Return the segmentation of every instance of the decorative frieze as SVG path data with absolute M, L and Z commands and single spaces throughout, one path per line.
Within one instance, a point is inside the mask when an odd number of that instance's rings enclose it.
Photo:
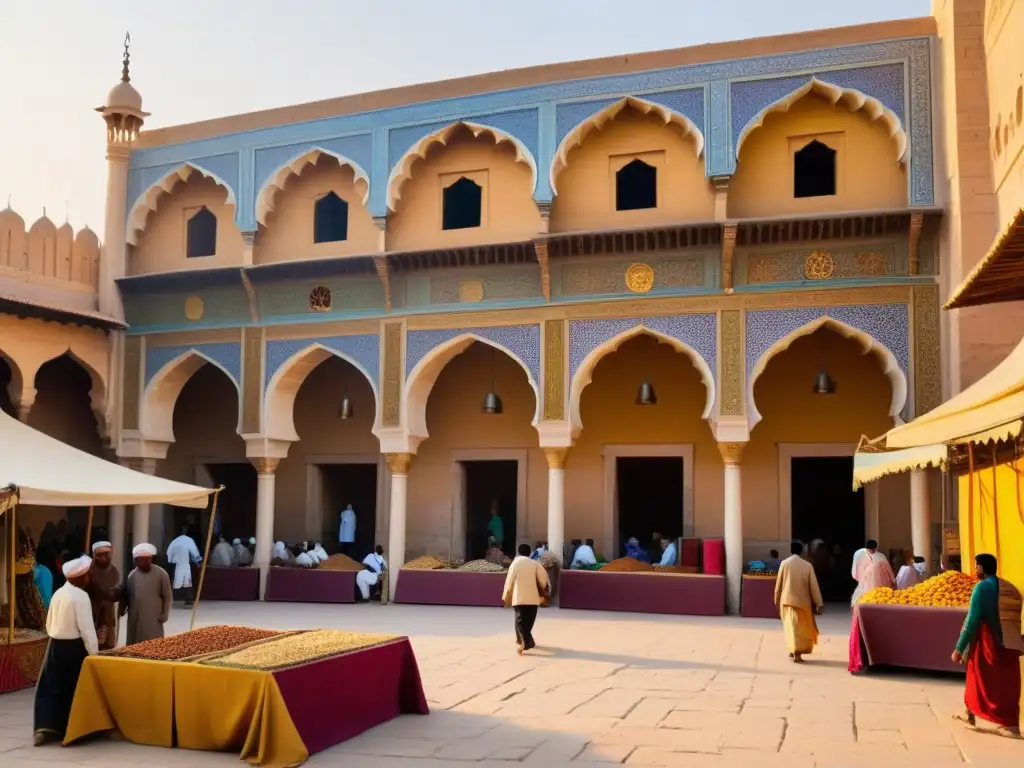
M 263 391 L 261 374 L 262 370 L 264 345 L 262 328 L 244 328 L 242 346 L 243 344 L 242 433 L 247 434 L 257 434 L 261 432 L 261 404 Z
M 126 430 L 138 430 L 140 423 L 140 403 L 141 395 L 140 386 L 143 344 L 144 340 L 142 336 L 126 336 L 124 340 L 124 355 L 123 359 L 124 373 L 122 381 L 123 393 L 122 428 Z
M 544 323 L 544 420 L 564 420 L 565 380 L 565 322 L 561 320 L 549 320 Z
M 383 381 L 381 424 L 385 427 L 395 427 L 400 425 L 401 404 L 403 328 L 401 322 L 390 322 L 385 324 L 384 330 Z
M 596 260 L 563 264 L 560 271 L 562 295 L 570 296 L 622 294 L 627 292 L 640 293 L 661 289 L 706 287 L 706 259 L 705 255 L 680 258 L 676 257 L 646 258 L 643 263 L 632 259 Z
M 943 401 L 942 392 L 941 345 L 940 338 L 940 302 L 938 285 L 914 286 L 913 293 L 914 368 L 915 399 L 914 416 L 920 416 L 937 407 Z
M 828 246 L 742 254 L 740 263 L 746 263 L 745 282 L 752 285 L 789 282 L 822 281 L 842 279 L 888 277 L 896 274 L 897 249 L 893 243 L 873 243 L 861 245 L 832 247 Z
M 741 416 L 744 412 L 744 402 L 743 387 L 744 371 L 743 364 L 744 356 L 742 318 L 740 310 L 723 310 L 720 315 L 721 351 L 720 390 L 721 396 L 719 412 L 722 416 Z

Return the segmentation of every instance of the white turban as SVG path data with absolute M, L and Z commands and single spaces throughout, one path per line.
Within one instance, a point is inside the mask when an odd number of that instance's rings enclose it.
M 232 544 L 233 546 L 237 546 L 241 544 L 241 542 L 239 538 L 234 538 Z
M 84 555 L 76 559 L 71 560 L 63 564 L 62 569 L 64 576 L 68 579 L 79 577 L 85 575 L 91 567 L 92 559 L 88 556 Z
M 249 542 L 250 545 L 254 545 L 256 544 L 256 540 L 255 537 L 250 537 Z
M 100 551 L 108 551 L 112 550 L 112 546 L 111 542 L 105 541 L 98 541 L 93 544 L 91 549 L 94 554 Z
M 156 547 L 148 543 L 143 543 L 133 547 L 132 554 L 133 559 L 143 556 L 155 557 L 157 553 Z

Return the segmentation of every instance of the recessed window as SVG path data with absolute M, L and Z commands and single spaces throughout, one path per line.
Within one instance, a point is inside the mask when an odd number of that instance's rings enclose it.
M 802 198 L 836 195 L 836 151 L 815 139 L 794 154 L 794 198 Z
M 481 227 L 482 210 L 482 187 L 467 177 L 461 177 L 443 190 L 442 230 L 452 230 Z
M 215 214 L 204 206 L 199 209 L 187 222 L 187 258 L 214 256 L 216 252 L 217 230 L 217 220 Z
M 616 210 L 621 211 L 657 208 L 657 168 L 636 158 L 624 166 L 616 174 Z
M 317 200 L 314 206 L 314 232 L 313 237 L 314 243 L 338 242 L 347 240 L 348 214 L 348 203 L 332 192 Z

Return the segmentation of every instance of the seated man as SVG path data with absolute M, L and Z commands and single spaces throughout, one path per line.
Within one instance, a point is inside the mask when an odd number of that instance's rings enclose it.
M 547 550 L 545 542 L 537 541 L 535 549 L 531 555 L 531 559 L 536 560 L 540 560 L 541 557 Z
M 381 545 L 377 545 L 374 552 L 370 553 L 362 561 L 364 568 L 356 574 L 356 584 L 364 601 L 370 599 L 371 587 L 377 586 L 387 568 L 387 562 L 383 554 L 384 550 Z
M 240 566 L 248 566 L 252 564 L 252 556 L 248 548 L 242 544 L 240 538 L 235 538 L 232 543 L 232 548 L 234 555 L 236 564 Z
M 210 556 L 209 564 L 213 566 L 224 567 L 231 567 L 237 564 L 235 560 L 234 550 L 224 536 L 220 536 L 218 542 L 214 548 Z
M 781 564 L 779 553 L 777 549 L 771 549 L 769 559 L 763 561 L 766 569 L 778 572 Z
M 667 538 L 662 538 L 660 542 L 662 550 L 662 557 L 658 564 L 660 566 L 675 566 L 677 557 L 675 541 Z
M 596 555 L 593 548 L 594 544 L 594 540 L 588 538 L 585 543 L 578 546 L 573 556 L 571 567 L 576 568 L 584 566 L 591 566 L 597 563 Z
M 640 547 L 638 539 L 635 537 L 631 537 L 626 543 L 625 552 L 625 556 L 635 559 L 641 562 L 649 562 L 649 558 L 646 550 Z
M 305 542 L 301 545 L 294 546 L 295 565 L 304 568 L 315 568 L 320 562 L 313 558 L 308 551 L 308 546 Z
M 908 556 L 907 561 L 900 569 L 896 578 L 896 585 L 898 590 L 903 590 L 917 585 L 927 577 L 927 565 L 923 556 Z

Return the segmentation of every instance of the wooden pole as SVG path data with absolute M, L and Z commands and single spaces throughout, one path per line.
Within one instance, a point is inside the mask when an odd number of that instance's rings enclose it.
M 194 599 L 190 622 L 190 630 L 193 629 L 197 611 L 199 604 L 208 561 L 216 518 L 219 495 L 224 486 L 221 486 L 213 491 L 213 500 L 212 507 L 199 579 Z
M 90 555 L 91 538 L 94 518 L 94 506 L 90 505 L 88 511 L 88 515 L 87 528 L 85 536 L 84 554 Z
M 16 576 L 16 505 L 12 505 L 8 511 L 8 522 L 10 538 L 9 548 L 10 566 L 8 592 L 8 599 L 9 617 L 7 639 L 8 646 L 13 645 L 16 608 L 15 580 Z

